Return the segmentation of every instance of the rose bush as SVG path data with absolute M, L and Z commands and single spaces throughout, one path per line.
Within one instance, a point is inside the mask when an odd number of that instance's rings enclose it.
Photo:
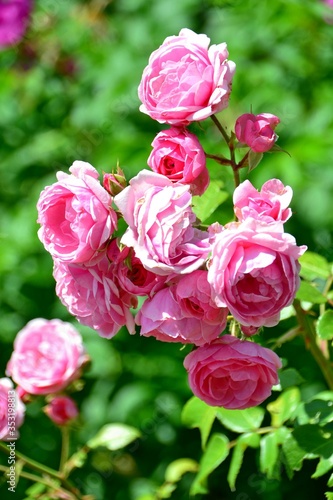
M 265 152 L 271 149 L 278 138 L 278 137 L 274 131 L 275 127 L 280 123 L 280 119 L 274 115 L 268 113 L 264 113 L 256 115 L 249 113 L 241 115 L 236 121 L 235 128 L 236 137 L 240 143 L 243 143 L 251 148 L 254 152 L 261 153 Z
M 38 232 L 39 238 L 53 258 L 72 263 L 88 263 L 91 259 L 99 257 L 104 243 L 110 238 L 117 226 L 117 216 L 111 206 L 112 198 L 109 194 L 101 185 L 98 180 L 99 174 L 88 162 L 75 161 L 70 168 L 71 175 L 61 172 L 57 173 L 58 182 L 46 187 L 42 192 L 37 204 L 38 220 L 41 226 Z
M 19 437 L 18 429 L 23 423 L 25 415 L 25 407 L 18 394 L 14 389 L 13 382 L 8 378 L 4 377 L 0 379 L 0 440 L 10 441 Z
M 231 84 L 236 64 L 227 60 L 228 56 L 227 45 L 223 43 L 209 46 L 211 40 L 205 35 L 196 33 L 188 29 L 182 29 L 178 36 L 167 37 L 161 46 L 150 55 L 148 66 L 144 69 L 138 92 L 141 103 L 140 110 L 159 122 L 177 125 L 185 125 L 191 122 L 205 119 L 211 115 L 220 111 L 227 107 L 231 88 Z
M 207 271 L 197 270 L 190 274 L 182 276 L 173 284 L 157 292 L 151 299 L 147 299 L 136 316 L 136 321 L 141 327 L 140 334 L 144 336 L 153 336 L 160 341 L 190 343 L 200 346 L 217 338 L 225 328 L 228 310 L 224 308 L 217 307 L 211 300 L 211 290 L 207 278 Z
M 14 342 L 14 349 L 7 366 L 6 374 L 12 378 L 26 393 L 37 395 L 48 394 L 62 390 L 74 380 L 80 377 L 83 366 L 89 359 L 85 351 L 80 333 L 70 324 L 57 319 L 49 320 L 38 318 L 29 322 L 17 335 Z
M 284 186 L 282 182 L 278 179 L 271 179 L 264 183 L 260 191 L 256 190 L 249 180 L 242 182 L 234 191 L 233 197 L 234 211 L 239 221 L 242 221 L 249 217 L 268 222 L 280 221 L 284 222 L 291 217 L 292 211 L 288 207 L 292 198 L 292 189 L 288 186 Z
M 218 234 L 212 246 L 212 255 L 209 263 L 208 280 L 212 287 L 216 304 L 222 307 L 228 307 L 235 319 L 245 326 L 273 326 L 278 323 L 281 310 L 292 303 L 300 283 L 299 274 L 300 267 L 297 259 L 305 252 L 306 246 L 298 247 L 293 236 L 283 232 L 283 223 L 267 224 L 259 220 L 249 218 L 241 223 L 231 223 L 226 226 L 225 230 Z
M 242 341 L 230 335 L 225 335 L 211 343 L 200 347 L 188 354 L 183 362 L 188 374 L 189 385 L 194 394 L 211 406 L 221 406 L 227 409 L 243 409 L 258 405 L 264 401 L 271 393 L 272 386 L 278 383 L 278 370 L 281 366 L 281 362 L 278 356 L 271 350 L 249 341 Z
M 196 229 L 192 226 L 196 218 L 191 206 L 192 200 L 189 186 L 171 182 L 167 177 L 143 169 L 137 176 L 131 179 L 128 187 L 115 197 L 115 201 L 129 227 L 121 239 L 121 243 L 134 248 L 135 253 L 145 268 L 159 275 L 169 275 L 173 273 L 189 273 L 198 268 L 204 263 L 210 251 L 209 236 L 207 232 Z
M 209 175 L 206 166 L 206 159 L 204 151 L 197 137 L 184 128 L 173 127 L 159 133 L 152 142 L 153 150 L 148 158 L 147 162 L 151 169 L 156 172 L 166 176 L 172 181 L 190 185 L 192 194 L 195 195 L 202 195 L 209 185 Z

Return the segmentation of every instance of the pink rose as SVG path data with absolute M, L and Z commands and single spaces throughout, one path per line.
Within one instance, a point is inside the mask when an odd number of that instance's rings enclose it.
M 298 258 L 307 250 L 305 246 L 298 247 L 293 236 L 283 233 L 282 223 L 268 224 L 248 217 L 243 223 L 232 223 L 227 226 L 224 231 L 217 235 L 212 247 L 212 255 L 209 263 L 208 280 L 211 285 L 216 304 L 222 307 L 228 307 L 235 319 L 245 326 L 273 326 L 278 323 L 281 310 L 292 303 L 300 283 Z
M 0 2 L 0 49 L 18 43 L 24 35 L 29 23 L 29 19 L 33 4 L 33 0 L 11 0 L 3 1 Z
M 102 187 L 98 180 L 98 172 L 87 162 L 75 161 L 70 169 L 71 175 L 61 172 L 57 173 L 58 182 L 46 187 L 42 192 L 37 205 L 38 213 L 38 222 L 42 225 L 37 234 L 40 239 L 53 258 L 72 263 L 87 263 L 92 259 L 98 257 L 102 248 L 117 227 L 117 217 L 115 212 L 111 207 L 112 199 L 108 192 Z
M 89 266 L 70 264 L 55 260 L 54 267 L 54 277 L 56 281 L 56 292 L 61 301 L 80 323 L 90 327 L 103 337 L 111 338 L 119 331 L 121 327 L 126 325 L 130 333 L 134 333 L 134 320 L 130 308 L 136 306 L 137 302 L 135 297 L 122 290 L 114 272 L 114 268 L 108 257 L 106 255 L 94 265 Z
M 0 440 L 11 441 L 19 437 L 18 428 L 23 424 L 25 413 L 25 406 L 22 402 L 16 390 L 13 389 L 13 382 L 8 378 L 0 378 Z
M 140 260 L 136 257 L 133 248 L 125 247 L 120 251 L 116 245 L 116 250 L 113 255 L 112 259 L 114 262 L 114 273 L 117 278 L 121 288 L 130 294 L 141 296 L 150 295 L 163 287 L 167 277 L 158 275 L 145 269 Z M 110 247 L 107 253 L 110 259 Z
M 284 186 L 280 180 L 276 179 L 272 179 L 263 184 L 260 193 L 255 189 L 249 180 L 246 180 L 235 189 L 233 197 L 234 207 L 235 214 L 240 222 L 249 217 L 262 220 L 268 223 L 276 221 L 286 222 L 291 217 L 292 213 L 290 208 L 288 208 L 292 198 L 292 189 L 288 186 Z
M 195 195 L 202 195 L 209 185 L 209 175 L 206 166 L 206 157 L 203 149 L 197 137 L 183 128 L 173 127 L 159 133 L 155 138 L 152 144 L 153 150 L 150 155 L 147 162 L 151 169 L 156 172 L 166 176 L 172 181 L 190 185 L 192 194 Z
M 192 343 L 196 345 L 202 345 L 216 339 L 225 328 L 227 315 L 227 308 L 219 308 L 211 301 L 211 290 L 207 280 L 207 271 L 198 270 L 188 275 L 182 276 L 176 283 L 157 292 L 151 299 L 147 299 L 136 316 L 136 321 L 141 327 L 140 334 L 144 336 L 153 336 L 160 341 L 171 342 Z
M 57 396 L 52 398 L 51 402 L 44 407 L 44 411 L 47 416 L 57 425 L 61 426 L 65 425 L 69 423 L 78 416 L 79 412 L 76 404 L 74 400 L 67 396 Z
M 247 145 L 255 152 L 263 153 L 271 149 L 278 138 L 278 137 L 274 131 L 275 128 L 280 122 L 279 118 L 274 115 L 267 113 L 256 115 L 248 113 L 242 115 L 236 120 L 235 129 L 235 133 L 238 141 Z
M 231 88 L 231 84 L 236 65 L 228 59 L 227 43 L 213 45 L 209 48 L 210 40 L 205 34 L 197 34 L 188 29 L 182 29 L 178 36 L 167 37 L 161 46 L 150 55 L 148 66 L 144 69 L 138 92 L 142 103 L 140 110 L 161 123 L 167 123 L 177 125 L 185 125 L 191 122 L 203 120 L 227 107 Z
M 134 248 L 135 253 L 145 268 L 159 275 L 169 275 L 173 273 L 189 273 L 198 268 L 204 263 L 210 251 L 210 244 L 208 240 L 208 233 L 195 229 L 192 225 L 196 222 L 196 217 L 191 207 L 192 199 L 189 186 L 171 182 L 167 177 L 154 172 L 142 170 L 137 176 L 131 179 L 130 185 L 115 197 L 114 201 L 122 213 L 125 220 L 129 226 L 121 240 L 123 244 Z
M 195 396 L 212 406 L 219 406 L 228 409 L 244 409 L 258 405 L 271 395 L 272 386 L 278 384 L 278 375 L 277 371 L 281 366 L 281 362 L 278 356 L 272 351 L 253 342 L 240 340 L 230 335 L 225 335 L 209 344 L 202 346 L 188 354 L 183 362 L 188 374 L 190 387 Z
M 37 395 L 54 393 L 61 390 L 74 380 L 80 377 L 83 364 L 89 359 L 85 351 L 80 334 L 71 324 L 57 319 L 49 320 L 38 318 L 29 322 L 17 335 L 14 342 L 14 350 L 8 364 L 6 373 L 27 393 Z

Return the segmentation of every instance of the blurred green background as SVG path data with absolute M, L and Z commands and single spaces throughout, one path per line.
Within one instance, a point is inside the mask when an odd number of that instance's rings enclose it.
M 1 280 L 0 377 L 4 375 L 15 335 L 29 320 L 36 317 L 55 318 L 72 321 L 82 334 L 93 362 L 83 390 L 75 396 L 81 408 L 82 421 L 73 442 L 73 450 L 93 435 L 103 423 L 120 421 L 140 428 L 144 437 L 135 448 L 115 453 L 99 451 L 92 455 L 86 467 L 74 474 L 74 482 L 86 493 L 94 494 L 98 500 L 138 500 L 162 483 L 166 464 L 180 457 L 200 458 L 200 434 L 182 427 L 180 416 L 182 406 L 191 395 L 182 364 L 184 354 L 179 347 L 129 335 L 123 330 L 112 340 L 101 339 L 96 333 L 77 324 L 55 296 L 51 259 L 37 238 L 36 203 L 43 186 L 54 183 L 57 170 L 67 170 L 75 159 L 87 160 L 101 172 L 110 172 L 118 162 L 129 178 L 145 167 L 154 136 L 163 127 L 138 111 L 137 88 L 150 54 L 169 36 L 186 27 L 208 35 L 213 43 L 227 42 L 230 56 L 237 66 L 229 108 L 218 116 L 230 131 L 239 114 L 269 112 L 280 117 L 278 144 L 289 153 L 266 154 L 260 166 L 248 176 L 257 189 L 269 178 L 278 177 L 295 190 L 292 205 L 294 215 L 286 228 L 303 244 L 333 261 L 333 209 L 333 25 L 328 22 L 333 13 L 318 0 L 204 0 L 161 0 L 150 2 L 142 0 L 52 0 L 36 0 L 30 28 L 18 46 L 0 52 L 0 266 Z M 324 482 L 309 480 L 314 466 L 309 464 L 290 481 L 283 474 L 282 481 L 268 480 L 258 472 L 255 453 L 249 450 L 234 493 L 230 492 L 226 480 L 227 465 L 222 464 L 211 480 L 211 500 L 288 499 L 293 495 L 303 499 L 323 498 Z M 18 446 L 21 451 L 53 467 L 58 466 L 59 432 L 41 411 L 42 401 L 37 401 L 28 407 Z M 199 137 L 207 152 L 219 154 L 224 149 L 211 120 L 190 127 Z M 210 219 L 226 223 L 231 217 L 232 176 L 213 163 L 208 163 L 212 178 L 222 179 L 231 196 Z M 192 477 L 186 475 L 172 498 L 185 500 Z M 310 359 L 300 359 L 300 370 L 306 368 L 320 378 Z M 17 490 L 17 498 L 23 498 L 28 484 L 23 479 Z M 0 498 L 12 498 L 2 484 Z

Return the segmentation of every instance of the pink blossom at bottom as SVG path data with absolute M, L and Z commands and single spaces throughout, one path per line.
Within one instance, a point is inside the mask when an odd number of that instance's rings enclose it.
M 272 351 L 253 342 L 240 340 L 230 335 L 225 335 L 211 343 L 200 347 L 188 354 L 183 362 L 188 374 L 190 387 L 195 396 L 212 406 L 223 407 L 229 409 L 243 409 L 259 405 L 270 396 L 272 387 L 278 383 L 278 370 L 281 366 L 281 362 L 278 356 Z

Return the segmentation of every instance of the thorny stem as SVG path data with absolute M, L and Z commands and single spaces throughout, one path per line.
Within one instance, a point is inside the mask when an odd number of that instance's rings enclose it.
M 304 339 L 306 345 L 309 349 L 317 363 L 330 389 L 333 390 L 333 369 L 332 365 L 328 359 L 327 360 L 318 346 L 316 340 L 316 334 L 313 321 L 312 320 L 307 313 L 307 312 L 302 309 L 301 304 L 299 300 L 295 299 L 293 305 L 295 309 L 298 322 L 299 322 Z
M 229 149 L 230 153 L 230 159 L 227 164 L 226 162 L 221 163 L 220 157 L 214 157 L 214 155 L 205 155 L 214 159 L 216 161 L 224 165 L 229 165 L 232 167 L 234 179 L 235 187 L 239 186 L 240 180 L 239 170 L 243 165 L 245 161 L 244 157 L 237 165 L 235 158 L 235 152 L 233 140 L 229 136 L 226 132 L 221 124 L 215 115 L 212 115 L 211 118 L 221 134 Z

